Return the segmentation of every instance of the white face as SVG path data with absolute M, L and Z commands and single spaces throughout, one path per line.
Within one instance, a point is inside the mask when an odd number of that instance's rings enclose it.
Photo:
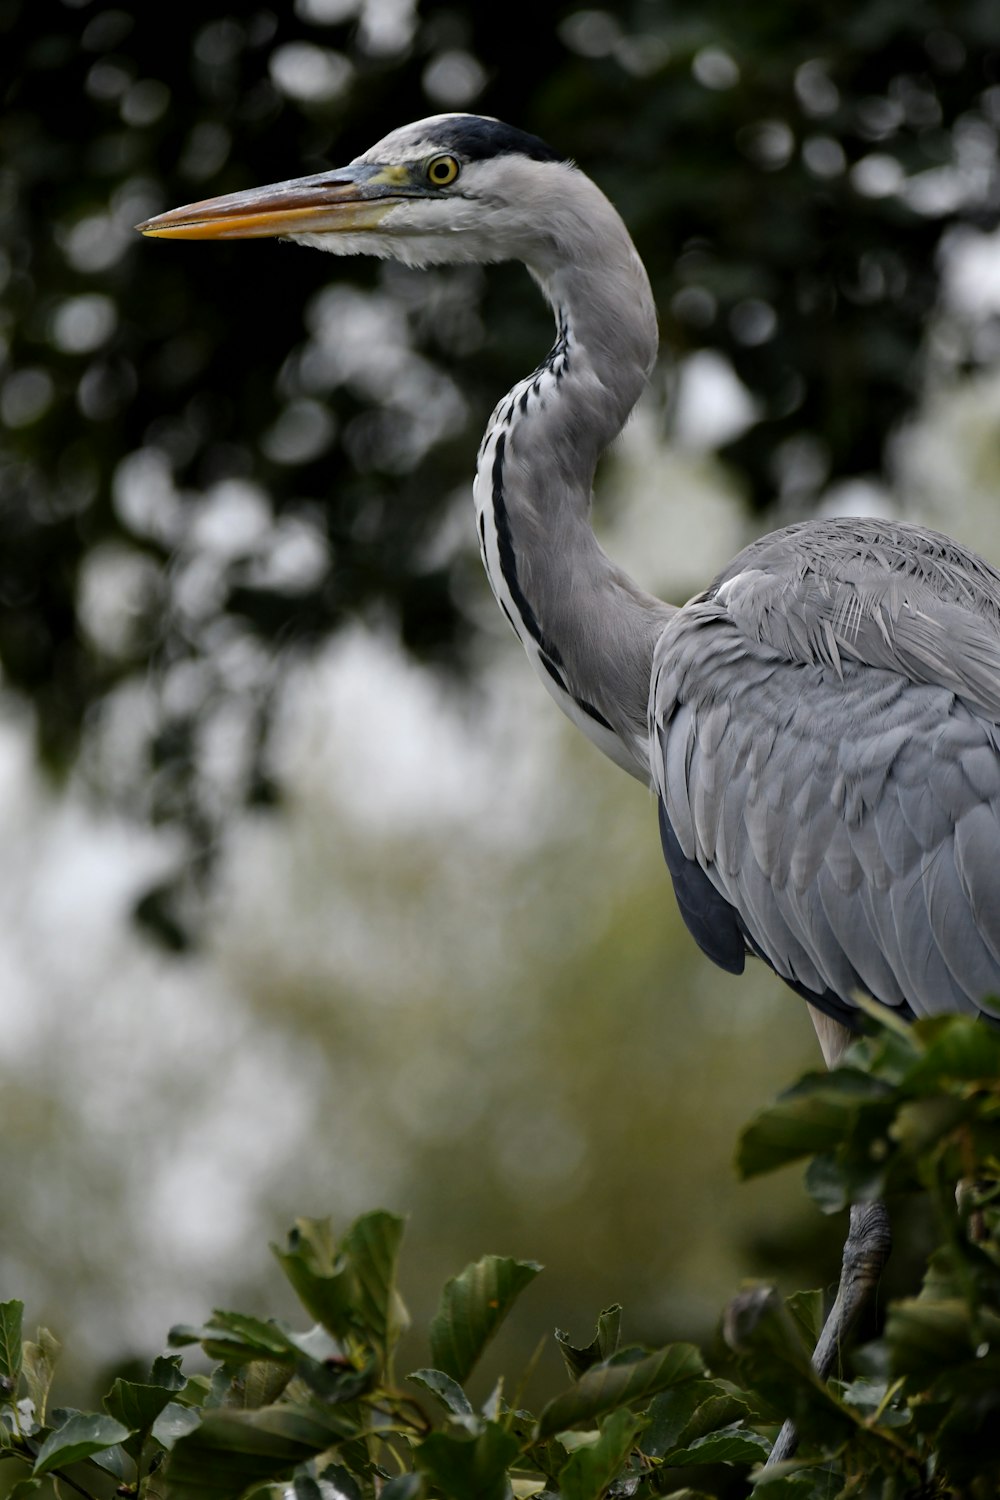
M 543 272 L 554 254 L 551 220 L 594 188 L 572 165 L 557 159 L 541 142 L 494 121 L 471 115 L 438 115 L 394 131 L 345 168 L 195 204 L 165 214 L 139 227 L 146 233 L 168 237 L 203 238 L 241 238 L 278 235 L 336 254 L 368 254 L 418 265 L 452 262 L 520 259 Z
M 397 198 L 368 233 L 294 233 L 292 239 L 336 254 L 372 254 L 418 266 L 445 263 L 544 259 L 546 217 L 566 178 L 584 181 L 581 174 L 567 162 L 539 160 L 517 151 L 502 151 L 478 159 L 468 150 L 481 144 L 467 139 L 470 127 L 479 127 L 479 135 L 495 124 L 499 134 L 507 128 L 473 115 L 447 114 L 434 116 L 393 131 L 352 163 L 352 167 L 379 168 L 387 178 L 396 170 L 407 186 L 407 195 Z

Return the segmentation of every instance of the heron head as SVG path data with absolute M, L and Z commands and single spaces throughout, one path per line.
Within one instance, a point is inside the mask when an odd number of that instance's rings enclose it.
M 537 138 L 490 118 L 466 114 L 443 114 L 395 130 L 347 167 L 202 201 L 167 212 L 136 226 L 145 235 L 168 238 L 225 239 L 279 236 L 339 254 L 367 254 L 417 264 L 514 259 L 545 265 L 553 215 L 560 200 L 593 187 L 580 171 Z

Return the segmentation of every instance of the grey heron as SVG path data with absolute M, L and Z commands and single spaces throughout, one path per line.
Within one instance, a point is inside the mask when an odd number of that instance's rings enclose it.
M 137 227 L 165 238 L 224 239 L 281 236 L 334 254 L 367 254 L 415 265 L 522 260 L 554 312 L 557 332 L 551 352 L 496 405 L 480 448 L 473 490 L 482 556 L 494 596 L 558 705 L 607 756 L 656 791 L 665 857 L 683 919 L 700 948 L 727 971 L 742 972 L 748 954 L 762 959 L 808 1002 L 827 1064 L 835 1064 L 857 1024 L 859 990 L 909 1019 L 949 1011 L 1000 1017 L 1000 846 L 1000 573 L 946 536 L 901 522 L 853 518 L 802 522 L 756 540 L 703 591 L 679 608 L 647 594 L 603 552 L 590 525 L 591 487 L 597 460 L 622 427 L 647 382 L 659 341 L 648 277 L 619 214 L 585 173 L 537 138 L 482 116 L 446 113 L 397 129 L 347 167 L 176 208 Z M 825 1377 L 889 1249 L 888 1219 L 882 1203 L 854 1205 L 838 1295 L 814 1358 Z M 781 1457 L 795 1441 L 787 1429 L 775 1449 Z

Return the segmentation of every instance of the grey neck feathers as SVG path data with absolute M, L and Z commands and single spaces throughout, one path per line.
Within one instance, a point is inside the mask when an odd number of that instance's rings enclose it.
M 657 347 L 656 318 L 647 277 L 620 219 L 596 188 L 586 223 L 573 225 L 572 254 L 557 242 L 530 269 L 556 314 L 557 340 L 541 367 L 514 387 L 495 409 L 480 450 L 475 490 L 483 558 L 495 595 L 545 684 L 562 708 L 606 754 L 639 778 L 648 781 L 647 712 L 653 647 L 672 609 L 641 590 L 600 548 L 590 525 L 591 485 L 598 457 L 620 431 L 645 384 Z

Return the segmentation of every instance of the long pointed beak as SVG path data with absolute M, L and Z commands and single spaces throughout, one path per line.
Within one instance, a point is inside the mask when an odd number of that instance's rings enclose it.
M 161 214 L 135 226 L 139 232 L 147 236 L 180 239 L 231 239 L 374 229 L 388 211 L 403 198 L 421 196 L 405 166 L 357 165 L 196 202 Z

